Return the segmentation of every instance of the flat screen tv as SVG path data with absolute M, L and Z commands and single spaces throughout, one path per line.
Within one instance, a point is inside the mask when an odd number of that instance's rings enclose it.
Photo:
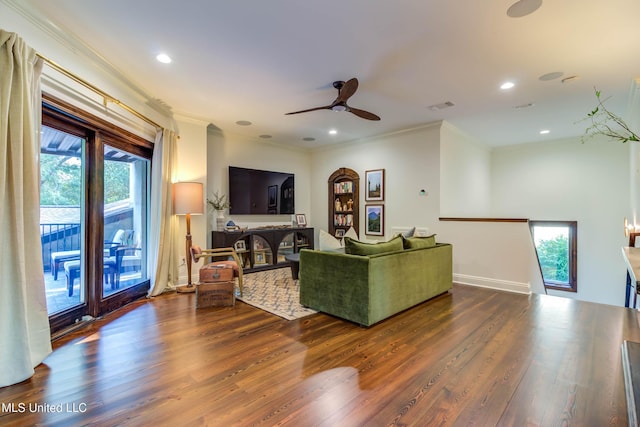
M 294 174 L 229 166 L 228 180 L 229 184 L 229 199 L 230 207 L 228 212 L 232 215 L 258 215 L 281 214 L 295 214 L 294 191 Z

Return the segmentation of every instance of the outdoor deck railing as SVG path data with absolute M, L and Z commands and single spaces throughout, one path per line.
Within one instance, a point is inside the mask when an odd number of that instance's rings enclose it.
M 57 223 L 55 224 L 40 224 L 40 230 L 42 245 L 42 258 L 45 271 L 50 271 L 50 265 L 51 253 L 61 251 L 80 250 L 80 223 Z

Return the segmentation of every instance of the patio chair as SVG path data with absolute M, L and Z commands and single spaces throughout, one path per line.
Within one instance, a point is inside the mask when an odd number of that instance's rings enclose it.
M 50 258 L 50 267 L 54 280 L 58 280 L 58 271 L 61 265 L 69 261 L 80 260 L 80 250 L 69 250 L 67 251 L 60 251 L 52 252 Z M 131 230 L 117 229 L 110 241 L 105 241 L 104 256 L 106 257 L 115 255 L 115 248 L 124 245 L 130 244 L 134 232 Z
M 142 264 L 142 260 L 141 256 L 142 248 L 138 246 L 122 246 L 115 248 L 114 253 L 115 255 L 109 258 L 114 264 L 115 275 L 114 280 L 114 285 L 117 290 L 120 286 L 121 274 L 128 271 L 137 271 L 141 269 Z

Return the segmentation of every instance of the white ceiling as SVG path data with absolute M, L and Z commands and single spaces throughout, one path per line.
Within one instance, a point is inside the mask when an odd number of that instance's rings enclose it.
M 523 18 L 509 18 L 505 12 L 516 0 L 466 1 L 438 0 L 236 0 L 232 1 L 190 0 L 175 1 L 163 0 L 20 0 L 20 5 L 45 16 L 47 22 L 84 43 L 150 97 L 168 105 L 174 113 L 207 121 L 224 131 L 252 136 L 272 135 L 271 141 L 305 147 L 355 140 L 445 120 L 484 143 L 495 146 L 562 138 L 583 134 L 586 123 L 577 123 L 595 106 L 594 85 L 610 98 L 606 106 L 624 116 L 632 80 L 640 75 L 640 0 L 545 0 L 537 11 Z M 338 94 L 331 82 L 357 77 L 361 86 L 348 102 L 350 106 L 373 112 L 383 118 L 379 122 L 364 120 L 350 114 L 325 110 L 286 116 L 287 112 L 330 104 Z M 170 65 L 158 63 L 154 57 L 163 51 L 174 59 Z M 440 111 L 431 111 L 428 106 L 450 101 L 456 106 Z M 561 78 L 542 82 L 538 77 L 551 72 L 564 72 Z M 508 79 L 517 85 L 507 92 L 498 87 Z M 571 83 L 561 83 L 562 77 L 580 76 Z M 526 109 L 513 108 L 530 102 L 536 105 Z M 251 126 L 236 125 L 241 120 L 253 122 Z M 339 131 L 335 137 L 327 134 L 331 127 Z M 550 129 L 549 135 L 539 135 L 541 129 Z M 302 141 L 306 137 L 316 138 L 313 142 Z

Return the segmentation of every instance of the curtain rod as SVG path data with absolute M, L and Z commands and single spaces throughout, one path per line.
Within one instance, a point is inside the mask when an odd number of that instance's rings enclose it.
M 36 53 L 37 56 L 46 62 L 49 66 L 70 78 L 76 82 L 98 94 L 103 97 L 104 104 L 106 107 L 107 102 L 111 102 L 119 106 L 140 119 L 156 127 L 156 130 L 163 130 L 162 126 L 115 98 L 111 96 L 102 90 L 71 72 L 55 62 L 39 53 Z

